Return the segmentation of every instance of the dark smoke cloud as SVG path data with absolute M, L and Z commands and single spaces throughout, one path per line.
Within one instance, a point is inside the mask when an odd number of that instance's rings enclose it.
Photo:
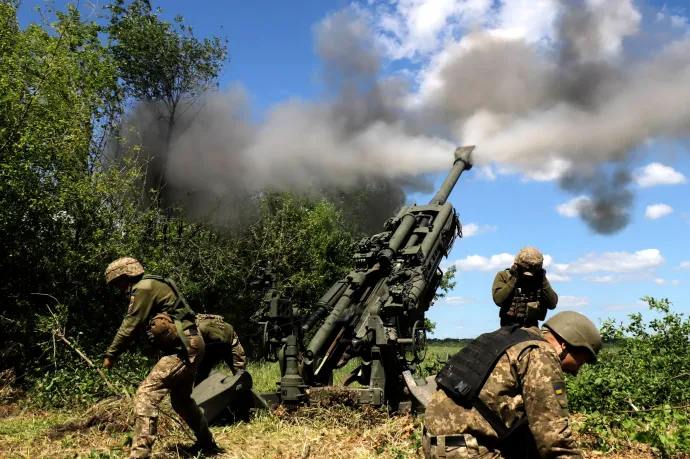
M 565 173 L 559 180 L 563 189 L 576 194 L 587 192 L 591 193 L 592 199 L 581 202 L 578 206 L 578 211 L 582 219 L 596 232 L 602 234 L 613 234 L 627 226 L 630 220 L 630 209 L 633 203 L 634 193 L 628 188 L 632 179 L 631 175 L 626 169 L 617 169 L 610 175 L 599 169 L 585 173 L 572 170 Z
M 611 181 L 603 169 L 607 164 L 619 163 L 644 148 L 645 142 L 660 138 L 683 139 L 690 133 L 690 40 L 687 36 L 677 37 L 652 53 L 640 54 L 628 52 L 626 41 L 633 38 L 638 47 L 648 30 L 640 32 L 641 16 L 629 0 L 583 1 L 563 1 L 559 2 L 563 10 L 557 26 L 557 42 L 549 49 L 539 48 L 523 40 L 482 32 L 466 35 L 461 42 L 446 50 L 445 60 L 433 71 L 440 84 L 424 93 L 428 103 L 423 107 L 467 144 L 476 144 L 475 159 L 479 164 L 492 162 L 520 169 L 528 174 L 547 167 L 556 158 L 566 159 L 573 167 L 560 182 L 567 191 L 585 192 L 591 196 L 591 207 L 582 209 L 581 216 L 593 231 L 608 234 L 616 232 L 627 226 L 632 198 L 631 183 L 627 169 L 615 174 Z
M 161 161 L 152 163 L 152 177 L 164 170 L 169 200 L 179 201 L 199 219 L 216 211 L 221 203 L 227 215 L 241 215 L 248 197 L 262 189 L 299 190 L 317 196 L 330 195 L 344 207 L 361 210 L 363 226 L 377 229 L 405 199 L 405 191 L 432 191 L 423 174 L 448 170 L 456 144 L 476 144 L 474 159 L 478 166 L 494 163 L 537 177 L 560 160 L 571 165 L 558 183 L 570 193 L 587 193 L 591 200 L 579 210 L 583 219 L 596 233 L 613 234 L 628 225 L 633 197 L 629 160 L 651 140 L 683 141 L 690 132 L 690 37 L 670 35 L 665 27 L 663 38 L 644 21 L 630 0 L 560 0 L 561 12 L 554 43 L 546 47 L 491 32 L 473 32 L 447 47 L 423 75 L 434 85 L 422 85 L 418 94 L 412 94 L 405 79 L 384 77 L 377 42 L 365 20 L 348 9 L 328 17 L 315 26 L 315 49 L 321 60 L 322 97 L 315 101 L 292 99 L 274 106 L 261 123 L 253 123 L 247 96 L 239 85 L 219 94 L 210 94 L 183 113 L 168 148 L 154 106 L 141 104 L 129 122 L 137 128 L 146 151 Z M 367 190 L 370 201 L 363 207 L 356 197 Z
M 166 140 L 167 120 L 160 117 L 160 106 L 156 104 L 140 104 L 127 122 L 134 127 L 129 143 L 142 143 L 146 157 L 154 158 L 149 164 L 149 185 L 156 187 L 156 178 L 165 175 L 165 203 L 180 203 L 193 218 L 241 218 L 247 213 L 246 204 L 252 194 L 264 189 L 301 191 L 315 197 L 324 195 L 332 198 L 367 231 L 380 231 L 383 224 L 405 201 L 406 190 L 429 191 L 429 184 L 422 173 L 451 168 L 454 146 L 445 140 L 426 136 L 405 118 L 400 106 L 409 92 L 406 81 L 398 78 L 383 78 L 380 74 L 380 55 L 372 46 L 373 36 L 364 22 L 350 11 L 346 10 L 328 17 L 315 27 L 315 48 L 321 60 L 320 76 L 324 84 L 324 96 L 318 101 L 289 100 L 272 108 L 262 123 L 252 123 L 248 97 L 239 85 L 219 94 L 207 94 L 193 105 L 181 107 L 170 142 Z

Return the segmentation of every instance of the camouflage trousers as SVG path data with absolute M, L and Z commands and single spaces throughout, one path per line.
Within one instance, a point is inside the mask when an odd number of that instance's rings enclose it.
M 432 436 L 426 430 L 423 439 L 423 448 L 425 459 L 444 459 L 504 459 L 499 451 L 493 451 L 479 444 L 475 438 L 471 435 L 467 434 L 448 436 Z
M 166 355 L 159 360 L 137 390 L 134 402 L 134 410 L 135 422 L 130 458 L 149 458 L 155 440 L 157 429 L 159 405 L 166 395 L 170 395 L 172 407 L 178 413 L 194 432 L 199 442 L 206 443 L 212 442 L 213 438 L 205 418 L 199 408 L 191 397 L 195 373 L 204 353 L 205 347 L 203 339 L 200 335 L 191 335 L 185 331 L 189 342 L 189 364 L 185 363 L 178 355 Z

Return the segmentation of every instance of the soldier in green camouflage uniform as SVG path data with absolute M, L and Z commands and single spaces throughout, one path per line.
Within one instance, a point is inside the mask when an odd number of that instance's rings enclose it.
M 525 329 L 537 339 L 511 346 L 500 358 L 479 393 L 478 398 L 509 428 L 519 419 L 527 416 L 528 428 L 523 429 L 521 441 L 531 444 L 532 453 L 527 454 L 506 448 L 502 452 L 497 433 L 476 408 L 459 406 L 442 388 L 434 393 L 426 410 L 423 444 L 426 459 L 444 458 L 448 459 L 471 458 L 493 459 L 518 458 L 575 458 L 582 459 L 582 454 L 577 448 L 570 423 L 563 371 L 574 375 L 585 362 L 594 362 L 603 342 L 595 325 L 581 314 L 567 311 L 555 315 L 546 322 L 542 331 L 536 327 Z
M 196 319 L 197 328 L 204 339 L 206 346 L 206 350 L 203 358 L 197 370 L 196 374 L 195 385 L 208 377 L 213 367 L 222 361 L 226 362 L 234 375 L 240 369 L 244 369 L 246 366 L 245 352 L 233 327 L 224 321 L 222 316 L 209 314 L 197 314 Z
M 543 255 L 539 250 L 533 247 L 524 247 L 519 251 L 511 268 L 497 272 L 492 287 L 492 294 L 495 304 L 500 307 L 500 321 L 501 327 L 512 324 L 519 324 L 526 327 L 538 326 L 538 322 L 545 319 L 547 311 L 555 308 L 558 302 L 558 296 L 551 286 L 546 276 L 546 272 L 543 268 Z
M 106 353 L 104 364 L 109 369 L 117 358 L 136 338 L 153 337 L 154 345 L 162 356 L 137 390 L 134 402 L 135 423 L 130 458 L 149 458 L 156 434 L 159 406 L 164 397 L 169 394 L 173 408 L 193 430 L 198 442 L 192 447 L 192 451 L 213 451 L 217 448 L 202 412 L 191 397 L 195 372 L 204 354 L 205 344 L 195 325 L 195 315 L 183 300 L 177 296 L 172 287 L 156 276 L 144 276 L 143 266 L 135 259 L 127 257 L 116 260 L 107 267 L 105 275 L 106 282 L 129 294 L 129 306 L 123 321 Z

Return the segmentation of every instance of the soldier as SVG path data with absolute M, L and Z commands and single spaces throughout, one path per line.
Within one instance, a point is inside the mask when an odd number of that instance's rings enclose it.
M 492 287 L 492 294 L 495 304 L 500 307 L 500 323 L 501 327 L 512 324 L 518 324 L 525 327 L 537 326 L 539 321 L 543 321 L 546 316 L 547 309 L 554 309 L 558 302 L 558 296 L 552 288 L 546 276 L 546 272 L 543 268 L 543 255 L 539 250 L 533 247 L 523 247 L 517 255 L 511 268 L 498 272 L 495 277 Z
M 577 449 L 570 424 L 563 372 L 575 375 L 581 366 L 588 362 L 595 362 L 603 343 L 595 324 L 579 313 L 566 311 L 557 314 L 546 321 L 543 328 L 521 328 L 516 325 L 482 335 L 453 357 L 435 378 L 439 388 L 432 396 L 426 411 L 423 444 L 426 459 L 445 458 L 519 459 L 538 458 L 583 458 L 582 453 Z
M 203 414 L 191 397 L 195 372 L 204 354 L 205 345 L 195 326 L 195 314 L 189 307 L 173 281 L 158 276 L 144 275 L 144 268 L 135 258 L 124 257 L 112 262 L 105 271 L 106 282 L 129 295 L 129 307 L 116 335 L 106 353 L 104 366 L 111 368 L 117 357 L 137 338 L 147 336 L 162 356 L 137 390 L 134 402 L 135 423 L 130 458 L 149 458 L 157 430 L 158 406 L 169 392 L 173 408 L 194 431 L 197 441 L 192 448 L 193 452 L 211 452 L 218 449 Z
M 224 321 L 222 316 L 209 314 L 197 314 L 196 321 L 197 327 L 203 338 L 206 345 L 206 350 L 203 358 L 196 372 L 195 385 L 208 377 L 213 367 L 224 360 L 230 368 L 233 374 L 246 367 L 246 363 L 245 352 L 233 327 Z

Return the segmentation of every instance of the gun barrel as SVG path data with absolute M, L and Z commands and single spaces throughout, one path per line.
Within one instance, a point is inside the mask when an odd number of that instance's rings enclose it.
M 444 204 L 445 203 L 463 171 L 472 169 L 471 154 L 475 147 L 473 146 L 458 147 L 455 151 L 455 159 L 453 167 L 436 194 L 430 201 L 429 205 Z M 401 248 L 404 242 L 408 241 L 408 246 L 416 244 L 418 238 L 415 234 L 409 238 L 408 237 L 413 226 L 425 227 L 429 223 L 427 218 L 418 222 L 413 215 L 407 214 L 402 219 L 399 226 L 391 238 L 389 245 L 391 250 L 396 251 Z
M 463 171 L 472 169 L 471 154 L 475 147 L 473 146 L 466 146 L 464 147 L 460 147 L 455 150 L 455 159 L 453 167 L 436 194 L 431 200 L 429 204 L 431 205 L 438 204 L 444 204 L 447 200 L 454 187 Z

